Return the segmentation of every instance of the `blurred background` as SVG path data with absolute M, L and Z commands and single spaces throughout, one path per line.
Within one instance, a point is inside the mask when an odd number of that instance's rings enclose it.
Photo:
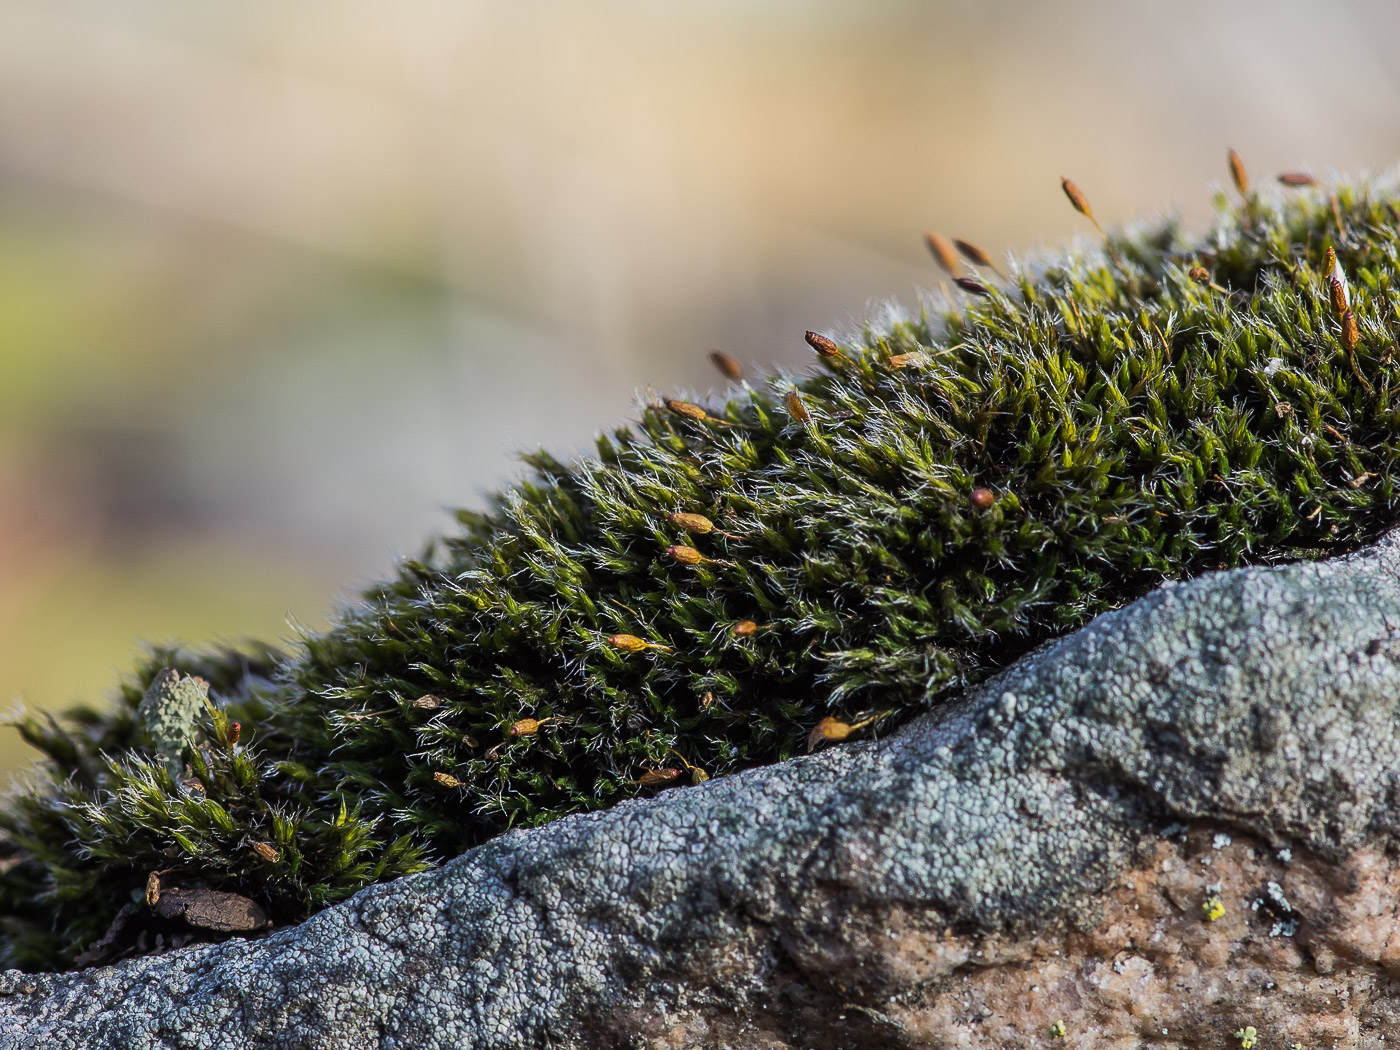
M 705 352 L 722 347 L 744 362 L 805 367 L 804 328 L 838 329 L 892 298 L 912 306 L 941 280 L 919 236 L 931 226 L 994 251 L 1034 252 L 1088 231 L 1060 194 L 1058 175 L 1073 176 L 1106 224 L 1166 212 L 1203 226 L 1233 145 L 1261 184 L 1278 171 L 1388 169 L 1400 156 L 1400 7 L 1391 0 L 1126 3 L 1121 0 L 589 0 L 247 1 L 204 5 L 181 0 L 6 0 L 0 7 L 0 698 L 49 709 L 107 695 L 144 640 L 289 639 L 289 621 L 317 627 L 335 606 L 451 522 L 445 508 L 472 504 L 515 474 L 513 451 L 539 445 L 567 454 L 631 412 L 638 389 L 703 391 L 720 385 Z M 28 763 L 28 752 L 8 728 L 0 740 L 0 772 Z

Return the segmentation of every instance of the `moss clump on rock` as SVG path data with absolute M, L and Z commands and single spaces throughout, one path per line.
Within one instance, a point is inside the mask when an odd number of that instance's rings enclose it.
M 20 727 L 50 761 L 0 812 L 6 836 L 0 903 L 12 963 L 62 967 L 99 936 L 155 871 L 253 898 L 284 923 L 381 879 L 420 869 L 504 831 L 679 783 L 779 760 L 813 744 L 888 725 L 1161 582 L 1220 568 L 1330 554 L 1363 545 L 1396 519 L 1397 426 L 1392 357 L 1400 280 L 1396 189 L 1369 183 L 1277 201 L 1254 195 L 1199 241 L 1170 226 L 1112 239 L 1107 259 L 1071 257 L 977 292 L 964 310 L 870 328 L 834 344 L 817 336 L 818 371 L 731 390 L 723 401 L 646 405 L 637 424 L 599 438 L 597 457 L 566 465 L 543 452 L 526 457 L 534 473 L 382 584 L 294 654 L 157 652 L 108 711 L 78 711 L 64 724 L 27 717 Z M 153 677 L 167 665 L 208 680 L 213 703 L 176 776 L 143 742 L 138 706 Z

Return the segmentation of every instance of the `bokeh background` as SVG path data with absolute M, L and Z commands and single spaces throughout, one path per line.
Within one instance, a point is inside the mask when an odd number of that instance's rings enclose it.
M 143 640 L 290 639 L 289 621 L 311 626 L 450 521 L 444 508 L 472 504 L 514 475 L 513 451 L 541 444 L 566 454 L 630 412 L 639 389 L 703 391 L 718 384 L 705 352 L 721 346 L 743 361 L 805 366 L 804 328 L 838 329 L 892 298 L 911 305 L 940 282 L 919 235 L 929 225 L 1001 253 L 1036 251 L 1086 231 L 1060 194 L 1058 175 L 1072 175 L 1107 222 L 1164 211 L 1203 225 L 1233 145 L 1261 183 L 1278 171 L 1385 169 L 1400 159 L 1400 5 L 1391 0 L 1179 0 L 1171 5 L 1120 0 L 471 0 L 239 0 L 6 0 L 0 7 L 0 697 L 48 709 L 107 695 Z M 8 728 L 0 740 L 0 772 L 28 763 L 29 753 Z

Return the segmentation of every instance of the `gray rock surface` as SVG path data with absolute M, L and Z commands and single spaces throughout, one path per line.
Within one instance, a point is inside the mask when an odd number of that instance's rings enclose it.
M 971 962 L 974 946 L 1028 931 L 1093 927 L 1106 887 L 1159 845 L 1166 822 L 1204 820 L 1329 862 L 1396 841 L 1400 708 L 1400 536 L 1332 562 L 1220 573 L 1163 589 L 1039 651 L 954 703 L 877 742 L 858 743 L 499 838 L 432 872 L 372 888 L 292 929 L 69 975 L 0 974 L 0 1046 L 54 1048 L 426 1048 L 662 1045 L 803 1047 L 933 1045 L 907 1035 L 896 1008 Z

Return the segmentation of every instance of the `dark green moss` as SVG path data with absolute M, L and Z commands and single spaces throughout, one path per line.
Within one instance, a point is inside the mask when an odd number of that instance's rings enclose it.
M 565 465 L 543 452 L 527 457 L 534 473 L 388 580 L 295 655 L 156 653 L 110 711 L 76 713 L 65 726 L 29 719 L 21 729 L 52 761 L 0 814 L 8 835 L 0 895 L 12 963 L 64 966 L 160 868 L 257 898 L 281 921 L 292 921 L 373 881 L 418 869 L 499 833 L 706 774 L 715 776 L 794 755 L 823 717 L 888 727 L 1037 645 L 1174 577 L 1354 549 L 1396 520 L 1397 409 L 1392 359 L 1400 276 L 1394 188 L 1365 185 L 1278 202 L 1256 198 L 1194 244 L 1172 226 L 1115 240 L 1112 260 L 1067 258 L 945 315 L 867 329 L 822 358 L 817 373 L 733 390 L 723 403 L 648 405 L 638 423 L 599 439 L 597 458 Z M 199 785 L 182 784 L 138 744 L 135 709 L 150 677 L 167 664 L 208 678 L 218 708 L 186 758 Z M 1349 360 L 1322 270 L 1327 247 L 1335 247 L 1362 338 Z M 242 723 L 236 744 L 224 720 Z

